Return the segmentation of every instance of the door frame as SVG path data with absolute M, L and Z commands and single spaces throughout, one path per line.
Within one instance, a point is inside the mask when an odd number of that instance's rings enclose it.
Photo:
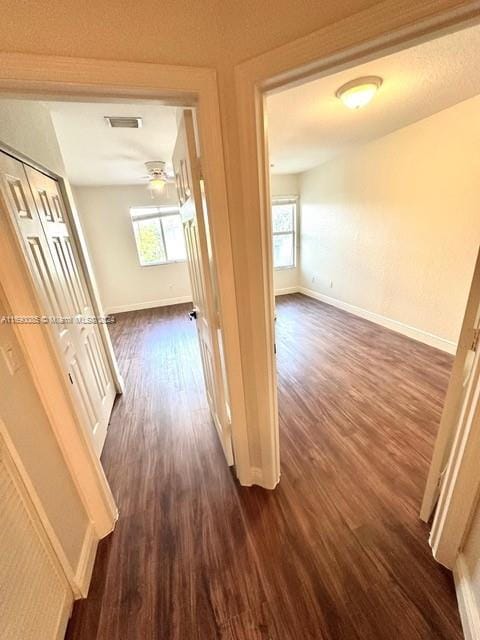
M 252 339 L 256 356 L 255 366 L 257 405 L 262 419 L 261 445 L 263 486 L 275 486 L 280 478 L 280 459 L 276 371 L 274 347 L 274 299 L 271 228 L 266 101 L 267 95 L 337 72 L 480 22 L 480 1 L 427 0 L 421 3 L 399 0 L 393 10 L 391 2 L 385 1 L 301 38 L 239 64 L 235 68 L 238 166 L 241 182 L 242 213 L 246 221 L 248 249 L 252 258 L 247 260 L 252 299 L 261 300 L 264 306 L 252 305 Z
M 39 100 L 65 99 L 94 101 L 107 100 L 127 101 L 148 99 L 163 104 L 196 108 L 207 200 L 210 204 L 214 253 L 218 268 L 219 299 L 232 417 L 232 438 L 235 454 L 235 470 L 241 484 L 251 484 L 250 460 L 246 422 L 243 378 L 241 362 L 229 220 L 227 215 L 227 200 L 216 73 L 211 69 L 139 63 L 56 57 L 9 53 L 0 53 L 0 97 Z M 113 530 L 118 514 L 117 509 L 102 467 L 84 427 L 77 420 L 60 366 L 45 336 L 39 336 L 31 325 L 15 324 L 14 328 L 25 355 L 62 452 L 98 536 L 103 537 Z M 31 284 L 12 236 L 0 233 L 0 251 L 5 258 L 0 263 L 0 283 L 6 290 L 7 304 L 11 313 L 37 315 Z M 78 242 L 87 281 L 95 302 L 95 308 L 101 310 L 92 267 L 85 255 L 85 244 Z M 75 211 L 71 221 L 76 237 L 84 238 Z M 68 182 L 60 177 L 70 202 Z

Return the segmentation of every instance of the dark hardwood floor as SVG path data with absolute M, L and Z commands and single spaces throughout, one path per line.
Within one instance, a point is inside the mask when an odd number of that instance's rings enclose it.
M 102 459 L 121 513 L 115 532 L 100 544 L 89 599 L 77 603 L 66 636 L 71 640 L 351 640 L 454 640 L 462 637 L 451 574 L 434 561 L 427 543 L 428 529 L 417 516 L 452 360 L 450 356 L 317 301 L 296 294 L 278 298 L 277 343 L 282 469 L 282 481 L 275 491 L 240 487 L 227 467 L 206 404 L 194 325 L 185 318 L 189 305 L 120 314 L 112 331 L 127 390 L 116 404 Z

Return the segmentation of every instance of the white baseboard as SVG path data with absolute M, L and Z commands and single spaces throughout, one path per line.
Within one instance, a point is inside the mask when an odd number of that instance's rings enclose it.
M 75 576 L 75 580 L 80 592 L 80 597 L 87 597 L 97 550 L 99 540 L 95 532 L 95 529 L 92 523 L 89 523 L 85 536 Z
M 270 481 L 266 482 L 264 478 L 264 474 L 262 468 L 258 467 L 250 467 L 247 472 L 243 477 L 238 478 L 242 486 L 250 486 L 257 485 L 265 489 L 272 490 L 278 485 L 278 479 L 273 485 Z
M 275 290 L 275 296 L 282 295 L 290 294 L 299 292 L 299 287 L 297 286 L 292 286 L 290 287 L 280 288 Z
M 457 598 L 460 614 L 465 640 L 478 640 L 480 637 L 480 612 L 477 601 L 474 594 L 470 577 L 462 554 L 458 556 L 453 572 Z
M 298 287 L 298 291 L 303 294 L 331 305 L 378 324 L 416 340 L 451 354 L 456 354 L 457 343 L 445 339 L 417 328 L 389 318 L 315 291 L 304 287 Z
M 106 307 L 105 314 L 111 314 L 137 310 L 154 308 L 190 302 L 192 301 L 192 297 L 188 294 L 187 296 L 183 296 L 135 303 Z

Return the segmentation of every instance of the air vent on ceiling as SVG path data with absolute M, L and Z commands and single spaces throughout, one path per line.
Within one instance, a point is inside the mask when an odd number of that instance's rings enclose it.
M 105 116 L 105 120 L 108 126 L 112 128 L 138 128 L 142 127 L 142 117 L 123 117 Z

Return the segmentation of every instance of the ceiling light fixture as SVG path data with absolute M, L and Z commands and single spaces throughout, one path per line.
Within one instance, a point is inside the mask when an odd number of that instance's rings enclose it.
M 148 174 L 148 188 L 151 192 L 152 198 L 156 195 L 161 194 L 164 190 L 167 182 L 173 182 L 173 177 L 168 174 L 166 170 L 166 163 L 163 161 L 149 161 L 145 163 Z
M 342 101 L 344 105 L 351 109 L 358 109 L 365 106 L 371 101 L 381 85 L 382 85 L 383 79 L 377 76 L 365 76 L 351 81 L 343 85 L 337 90 L 335 95 Z
M 161 193 L 164 190 L 166 183 L 165 179 L 159 178 L 153 178 L 149 180 L 148 188 L 152 191 Z

